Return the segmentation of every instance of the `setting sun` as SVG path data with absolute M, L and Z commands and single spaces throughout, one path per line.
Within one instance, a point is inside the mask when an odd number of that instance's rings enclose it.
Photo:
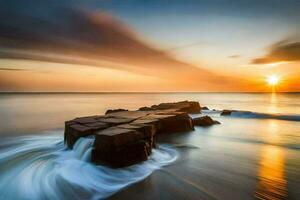
M 279 76 L 275 75 L 271 75 L 267 77 L 267 83 L 272 86 L 273 86 L 277 85 L 280 80 Z

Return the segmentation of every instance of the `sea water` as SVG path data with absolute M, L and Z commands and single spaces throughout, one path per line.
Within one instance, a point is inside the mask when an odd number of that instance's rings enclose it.
M 124 189 L 144 180 L 154 172 L 165 171 L 168 175 L 163 179 L 156 180 L 154 176 L 151 180 L 160 182 L 167 189 L 159 196 L 171 199 L 183 195 L 182 188 L 194 199 L 200 198 L 205 199 L 299 199 L 300 177 L 300 94 L 296 93 L 143 93 L 105 93 L 91 94 L 87 93 L 77 94 L 26 94 L 0 94 L 0 199 L 99 199 L 106 198 Z M 93 138 L 79 139 L 72 150 L 66 149 L 63 143 L 63 131 L 64 121 L 80 116 L 85 116 L 104 113 L 107 109 L 118 108 L 136 109 L 140 107 L 165 102 L 173 102 L 183 100 L 190 100 L 199 101 L 202 106 L 207 106 L 211 109 L 200 114 L 191 117 L 209 115 L 222 123 L 209 128 L 196 127 L 195 131 L 167 136 L 159 141 L 159 144 L 148 161 L 129 167 L 121 169 L 114 169 L 90 163 L 90 155 Z M 220 116 L 221 109 L 233 109 L 238 111 L 229 116 Z M 145 193 L 155 194 L 153 187 L 145 188 Z M 173 185 L 171 192 L 165 185 Z M 137 194 L 130 194 L 129 197 L 136 197 Z M 127 194 L 120 192 L 125 198 Z M 182 183 L 179 187 L 177 182 Z

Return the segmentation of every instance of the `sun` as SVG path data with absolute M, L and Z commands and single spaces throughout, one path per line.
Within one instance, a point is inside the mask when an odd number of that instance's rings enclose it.
M 279 82 L 280 81 L 280 77 L 277 75 L 272 75 L 268 76 L 266 80 L 268 84 L 272 86 L 276 86 Z

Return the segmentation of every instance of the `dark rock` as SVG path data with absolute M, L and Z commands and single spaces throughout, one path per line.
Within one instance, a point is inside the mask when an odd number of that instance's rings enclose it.
M 156 127 L 154 125 L 148 124 L 135 124 L 131 123 L 129 124 L 125 124 L 117 126 L 118 127 L 120 128 L 131 129 L 138 131 L 143 135 L 144 140 L 146 140 L 150 146 L 154 146 L 154 142 L 153 137 L 155 135 L 156 131 Z M 148 152 L 149 155 L 150 153 L 152 148 L 150 148 Z
M 108 110 L 107 110 L 105 114 L 116 113 L 116 112 L 129 111 L 126 109 L 110 109 Z
M 100 116 L 89 116 L 91 117 L 86 117 L 76 118 L 70 121 L 65 122 L 65 129 L 64 136 L 65 144 L 66 142 L 68 148 L 72 149 L 76 141 L 81 137 L 85 137 L 91 135 L 96 131 L 105 129 L 111 126 L 110 124 L 98 121 L 98 120 Z
M 96 130 L 101 130 L 109 127 L 110 126 L 106 123 L 102 123 L 104 122 L 97 121 L 97 122 L 90 123 L 86 123 L 85 126 L 94 128 Z
M 166 134 L 168 133 L 189 131 L 194 129 L 192 120 L 188 113 L 200 113 L 201 108 L 198 102 L 182 101 L 184 102 L 170 103 L 165 103 L 148 107 L 143 107 L 136 111 L 129 111 L 122 109 L 108 110 L 105 115 L 99 115 L 86 117 L 76 118 L 65 123 L 65 142 L 69 148 L 73 148 L 74 143 L 81 137 L 84 137 L 92 135 L 95 137 L 92 153 L 92 161 L 95 163 L 103 163 L 113 167 L 121 167 L 130 165 L 147 159 L 155 145 L 154 140 L 154 135 Z
M 66 121 L 65 132 L 65 143 L 66 143 L 68 148 L 72 149 L 75 143 L 80 137 L 84 137 L 92 134 L 94 130 L 94 128 L 85 126 L 80 124 L 68 124 Z
M 222 116 L 231 115 L 233 111 L 231 110 L 223 110 L 221 113 Z
M 207 116 L 202 116 L 204 117 L 193 118 L 192 121 L 193 121 L 193 125 L 198 126 L 210 126 L 216 124 L 220 124 L 220 122 L 213 120 L 211 117 Z
M 96 118 L 100 116 L 87 116 L 89 117 L 84 117 L 76 118 L 73 120 L 71 121 L 76 122 L 81 124 L 92 123 L 97 122 L 97 119 Z
M 132 119 L 124 118 L 108 117 L 102 117 L 98 119 L 98 122 L 100 122 L 108 124 L 112 126 L 126 123 L 130 123 L 130 122 L 134 120 Z
M 161 134 L 178 132 L 182 132 L 187 131 L 194 130 L 194 129 L 191 118 L 190 118 L 188 114 L 183 112 L 184 113 L 176 114 L 164 114 L 166 115 L 160 114 L 153 114 L 147 115 L 147 116 L 140 119 L 141 120 L 157 120 L 158 122 L 156 125 L 157 134 Z
M 199 102 L 191 101 L 180 101 L 182 102 L 170 103 L 162 103 L 158 105 L 154 105 L 150 107 L 155 110 L 173 109 L 177 109 L 177 111 L 187 112 L 188 113 L 192 114 L 199 113 L 201 112 L 201 108 Z
M 141 111 L 152 111 L 153 109 L 149 107 L 142 107 L 138 109 Z
M 93 149 L 91 158 L 92 162 L 99 164 L 105 164 L 115 168 L 124 167 L 138 163 L 147 160 L 149 155 L 148 152 L 149 152 L 151 148 L 149 144 L 145 141 L 141 140 L 137 142 L 122 147 L 117 149 L 112 149 L 112 151 L 108 151 L 104 152 L 95 148 L 96 149 Z
M 136 130 L 116 127 L 113 127 L 98 131 L 94 134 L 95 136 L 94 148 L 101 150 L 102 152 L 107 151 L 112 151 L 112 150 L 131 143 L 135 143 L 139 141 L 140 140 L 145 138 L 144 134 Z
M 148 124 L 137 124 L 132 123 L 128 124 L 118 125 L 117 128 L 131 129 L 134 130 L 141 132 L 145 138 L 150 137 L 152 137 L 154 135 L 156 131 L 156 127 L 154 125 Z
M 152 113 L 152 110 L 151 112 L 147 111 L 122 111 L 124 112 L 119 112 L 107 114 L 106 117 L 122 118 L 127 119 L 136 120 L 134 119 L 140 118 Z
M 147 128 L 148 132 L 143 133 L 137 130 L 143 130 L 142 127 L 135 129 L 134 124 L 127 127 L 121 125 L 117 127 L 112 127 L 96 133 L 95 136 L 94 149 L 92 153 L 92 161 L 99 163 L 103 162 L 104 163 L 114 167 L 121 167 L 130 165 L 142 161 L 146 160 L 150 154 L 152 149 L 151 145 L 153 141 L 153 132 L 148 130 Z
M 200 108 L 203 110 L 209 110 L 209 108 L 205 106 Z

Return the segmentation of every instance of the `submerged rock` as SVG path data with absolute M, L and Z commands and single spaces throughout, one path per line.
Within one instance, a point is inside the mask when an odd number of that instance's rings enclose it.
M 231 115 L 233 111 L 231 110 L 223 110 L 221 113 L 222 116 Z
M 201 108 L 198 102 L 182 101 L 183 102 L 169 103 L 164 103 L 148 107 L 143 107 L 136 111 L 129 111 L 122 109 L 108 110 L 105 115 L 100 116 L 100 115 L 78 118 L 65 122 L 65 142 L 68 148 L 72 148 L 76 141 L 81 137 L 94 136 L 95 140 L 93 145 L 92 156 L 92 161 L 96 163 L 103 163 L 113 167 L 121 167 L 131 165 L 146 160 L 151 153 L 153 147 L 155 147 L 154 140 L 155 135 L 189 131 L 194 129 L 193 121 L 192 120 L 188 113 L 201 113 Z
M 203 110 L 208 110 L 210 109 L 206 106 L 200 108 Z
M 196 126 L 210 126 L 215 124 L 219 124 L 221 123 L 217 121 L 212 119 L 212 118 L 208 116 L 205 116 L 201 117 L 193 118 L 193 125 Z

